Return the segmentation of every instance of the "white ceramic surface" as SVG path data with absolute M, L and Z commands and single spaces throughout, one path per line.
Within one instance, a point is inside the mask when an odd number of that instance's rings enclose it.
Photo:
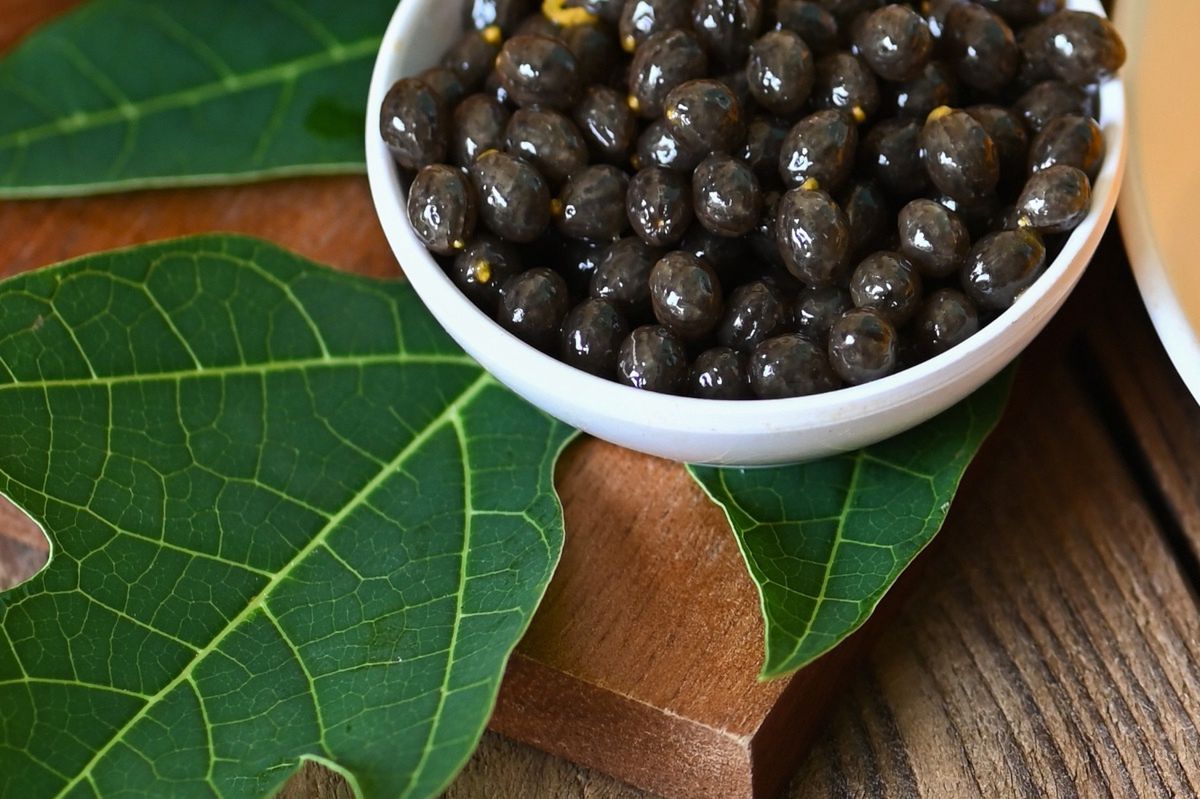
M 1121 0 L 1115 18 L 1130 51 L 1125 73 L 1129 89 L 1129 170 L 1119 202 L 1121 228 L 1137 282 L 1154 325 L 1176 367 L 1194 397 L 1200 402 L 1200 252 L 1197 248 L 1196 200 L 1200 195 L 1200 149 L 1196 145 L 1196 131 L 1200 123 L 1200 70 L 1195 69 L 1195 32 L 1200 29 L 1200 3 L 1195 0 Z
M 921 423 L 963 399 L 1012 361 L 1044 327 L 1078 281 L 1102 236 L 1113 211 L 1125 158 L 1125 96 L 1121 81 L 1111 81 L 1101 89 L 1102 124 L 1110 149 L 1094 189 L 1092 211 L 1045 273 L 1009 310 L 967 342 L 918 366 L 873 383 L 815 396 L 771 401 L 722 402 L 654 394 L 588 375 L 541 353 L 501 329 L 463 296 L 423 247 L 406 222 L 405 197 L 393 161 L 378 134 L 379 106 L 393 81 L 432 65 L 460 34 L 461 0 L 402 0 L 386 32 L 370 86 L 366 140 L 368 175 L 378 215 L 400 264 L 416 291 L 451 336 L 501 382 L 545 411 L 578 428 L 619 445 L 674 460 L 729 465 L 759 465 L 795 462 L 851 450 L 889 437 Z M 1069 7 L 1101 12 L 1098 0 L 1070 0 Z

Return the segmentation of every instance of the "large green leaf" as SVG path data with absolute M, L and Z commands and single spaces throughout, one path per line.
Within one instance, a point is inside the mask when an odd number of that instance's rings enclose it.
M 59 196 L 165 185 L 211 184 L 290 174 L 361 172 L 364 111 L 371 65 L 396 0 L 94 0 L 34 33 L 0 64 L 0 197 Z
M 1011 381 L 1010 371 L 942 415 L 904 434 L 857 452 L 800 465 L 749 470 L 688 467 L 693 476 L 726 513 L 759 593 L 765 626 L 765 655 L 762 678 L 780 677 L 803 666 L 828 651 L 865 622 L 887 590 L 940 529 L 964 472 L 1003 412 Z
M 542 596 L 563 544 L 562 513 L 551 484 L 554 463 L 570 432 L 495 383 L 436 326 L 406 284 L 342 275 L 255 240 L 209 235 L 94 256 L 0 283 L 0 490 L 42 523 L 52 542 L 52 560 L 40 575 L 0 598 L 0 796 L 261 796 L 280 784 L 303 758 L 330 763 L 368 796 L 431 797 L 446 785 L 474 748 L 491 711 L 504 665 Z

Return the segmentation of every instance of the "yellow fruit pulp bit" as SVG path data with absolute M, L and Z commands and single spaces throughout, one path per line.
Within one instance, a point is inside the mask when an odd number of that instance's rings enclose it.
M 550 200 L 550 211 L 552 216 L 557 217 L 561 216 L 564 210 L 562 201 L 556 198 L 555 198 Z
M 626 102 L 627 106 L 634 112 L 637 113 L 640 109 L 640 102 L 637 97 L 633 95 L 628 95 Z
M 623 50 L 628 53 L 633 53 L 637 47 L 637 39 L 631 34 L 621 38 L 621 45 Z
M 473 271 L 476 282 L 482 284 L 490 283 L 492 278 L 492 272 L 490 264 L 488 261 L 481 259 L 475 262 Z
M 856 123 L 861 124 L 867 120 L 867 114 L 861 106 L 856 105 L 851 110 L 852 116 Z
M 807 191 L 816 191 L 821 189 L 820 183 L 815 177 L 809 177 L 800 186 L 801 189 Z
M 931 111 L 927 118 L 926 123 L 935 122 L 952 113 L 954 109 L 948 106 L 943 105 L 938 107 Z
M 541 7 L 543 15 L 560 26 L 567 27 L 594 23 L 597 18 L 582 8 L 564 8 L 564 0 L 544 0 Z
M 480 34 L 483 40 L 487 43 L 492 45 L 496 45 L 500 44 L 503 38 L 501 29 L 495 25 L 484 27 Z

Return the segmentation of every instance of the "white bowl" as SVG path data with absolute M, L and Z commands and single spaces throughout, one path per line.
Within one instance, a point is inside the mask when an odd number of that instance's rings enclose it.
M 430 311 L 459 345 L 502 383 L 544 411 L 593 435 L 628 448 L 679 461 L 726 465 L 764 465 L 798 462 L 856 449 L 910 429 L 962 400 L 1009 364 L 1045 326 L 1080 278 L 1101 239 L 1113 212 L 1126 155 L 1125 94 L 1121 80 L 1110 81 L 1101 88 L 1101 125 L 1109 145 L 1106 158 L 1093 190 L 1092 210 L 1045 272 L 1006 312 L 966 342 L 924 363 L 876 382 L 809 397 L 761 401 L 716 401 L 664 395 L 635 389 L 586 374 L 540 352 L 506 332 L 473 305 L 447 277 L 408 226 L 406 200 L 397 169 L 379 134 L 379 107 L 393 82 L 437 63 L 443 53 L 461 34 L 462 0 L 402 0 L 384 36 L 370 87 L 366 133 L 367 168 L 378 216 L 403 271 Z M 1103 13 L 1098 0 L 1069 0 L 1068 7 Z

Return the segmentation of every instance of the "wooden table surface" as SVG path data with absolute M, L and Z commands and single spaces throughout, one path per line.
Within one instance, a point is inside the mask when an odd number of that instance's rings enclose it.
M 877 636 L 788 791 L 788 797 L 1194 796 L 1200 793 L 1200 450 L 1200 411 L 1170 367 L 1137 297 L 1115 225 L 1077 293 L 1025 357 L 1007 416 L 970 471 L 943 531 L 924 559 L 915 589 L 889 598 L 894 619 Z M 92 251 L 191 232 L 232 230 L 259 235 L 342 269 L 390 275 L 395 264 L 375 220 L 364 178 L 291 181 L 252 187 L 130 194 L 107 198 L 0 204 L 0 277 Z M 447 796 L 463 799 L 531 796 L 619 798 L 646 796 L 616 781 L 490 734 Z M 14 584 L 44 561 L 43 545 L 0 516 L 0 586 Z M 73 4 L 68 0 L 1 0 L 0 50 L 49 13 Z M 286 789 L 293 796 L 350 796 L 338 778 L 310 767 Z

